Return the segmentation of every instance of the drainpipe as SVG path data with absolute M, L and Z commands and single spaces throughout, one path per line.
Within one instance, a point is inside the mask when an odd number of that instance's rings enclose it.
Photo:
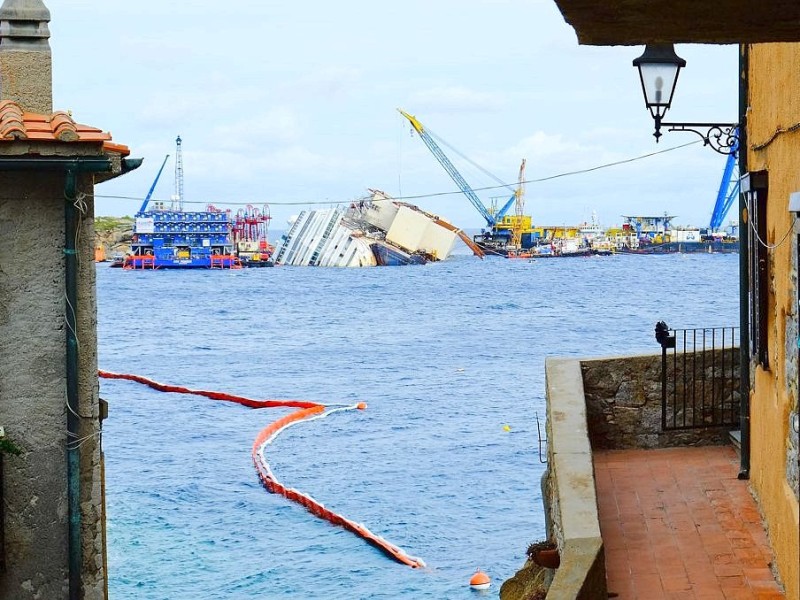
M 79 600 L 81 588 L 82 554 L 81 531 L 80 489 L 80 451 L 76 443 L 80 436 L 79 397 L 78 390 L 78 343 L 76 333 L 77 291 L 77 256 L 76 241 L 78 226 L 77 210 L 74 203 L 77 196 L 77 177 L 75 169 L 68 169 L 66 173 L 65 190 L 65 242 L 64 253 L 65 257 L 66 331 L 66 381 L 67 403 L 67 455 L 69 523 L 68 527 L 69 555 L 69 600 Z
M 744 480 L 749 479 L 750 465 L 750 350 L 749 327 L 749 277 L 748 273 L 749 257 L 749 221 L 750 215 L 746 213 L 746 204 L 743 194 L 739 193 L 739 244 L 740 344 L 740 434 L 741 438 L 740 457 L 740 471 L 737 479 Z M 747 118 L 749 82 L 749 45 L 740 44 L 739 76 L 739 168 L 741 176 L 747 172 Z

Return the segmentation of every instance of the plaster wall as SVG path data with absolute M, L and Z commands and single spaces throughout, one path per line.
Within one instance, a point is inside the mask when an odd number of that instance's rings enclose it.
M 792 425 L 792 416 L 798 411 L 797 396 L 798 351 L 797 340 L 797 244 L 788 207 L 789 194 L 800 189 L 800 97 L 800 44 L 757 44 L 750 47 L 749 67 L 747 164 L 749 171 L 768 170 L 767 243 L 775 247 L 769 250 L 768 347 L 770 366 L 768 371 L 754 365 L 751 380 L 751 480 L 767 522 L 771 542 L 788 598 L 800 598 L 800 516 L 798 470 L 798 434 Z
M 6 572 L 0 575 L 0 598 L 18 600 L 68 598 L 67 496 L 65 370 L 64 227 L 64 173 L 0 172 L 0 371 L 0 424 L 8 435 L 23 451 L 23 455 L 4 457 L 4 501 Z M 92 196 L 81 197 L 85 217 L 80 225 L 78 302 L 76 319 L 80 351 L 79 378 L 79 401 L 81 450 L 83 570 L 84 599 L 105 598 L 104 587 L 100 464 L 96 338 L 96 307 L 94 286 Z M 78 189 L 91 190 L 91 177 L 79 177 Z
M 20 104 L 26 111 L 49 115 L 53 112 L 52 107 L 52 60 L 51 53 L 42 51 L 6 50 L 0 52 L 0 85 L 2 100 L 12 100 Z M 29 76 L 36 73 L 35 77 Z

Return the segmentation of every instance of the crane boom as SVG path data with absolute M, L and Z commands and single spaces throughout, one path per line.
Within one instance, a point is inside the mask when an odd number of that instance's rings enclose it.
M 721 226 L 734 201 L 738 196 L 740 183 L 738 177 L 732 177 L 736 166 L 736 160 L 738 148 L 738 128 L 734 133 L 737 140 L 728 156 L 719 189 L 715 205 L 712 214 L 709 227 L 713 231 L 718 230 Z
M 457 185 L 461 191 L 485 219 L 489 227 L 493 227 L 496 223 L 496 218 L 487 209 L 454 166 L 425 129 L 423 125 L 413 116 L 400 109 L 397 111 L 407 119 L 431 152 Z
M 503 206 L 503 207 L 494 214 L 495 221 L 497 222 L 501 221 L 506 214 L 510 208 L 515 202 L 517 198 L 516 191 Z
M 157 174 L 155 179 L 152 184 L 138 212 L 145 212 L 147 206 L 150 200 L 168 159 L 170 154 L 167 154 Z

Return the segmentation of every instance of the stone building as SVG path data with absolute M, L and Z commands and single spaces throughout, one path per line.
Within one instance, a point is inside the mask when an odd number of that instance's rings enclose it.
M 582 0 L 554 0 L 566 21 L 575 29 L 579 43 L 591 45 L 630 45 L 690 43 L 737 44 L 740 48 L 740 71 L 729 75 L 740 79 L 739 158 L 743 193 L 740 198 L 741 272 L 740 296 L 741 366 L 742 391 L 741 398 L 741 479 L 748 479 L 764 518 L 777 568 L 788 598 L 800 598 L 800 483 L 798 449 L 800 418 L 798 406 L 798 318 L 798 217 L 800 213 L 800 80 L 800 4 L 793 0 L 777 0 L 755 3 L 742 0 L 697 2 L 690 0 L 609 0 L 601 3 Z M 639 94 L 634 83 L 629 93 Z
M 0 426 L 4 435 L 0 463 L 1 480 L 0 527 L 0 598 L 19 600 L 39 598 L 101 599 L 106 597 L 104 501 L 102 483 L 101 421 L 103 410 L 98 396 L 94 254 L 94 185 L 135 168 L 141 161 L 128 158 L 129 148 L 112 142 L 108 132 L 76 123 L 68 112 L 53 111 L 51 56 L 48 25 L 51 15 L 41 0 L 6 0 L 0 8 Z

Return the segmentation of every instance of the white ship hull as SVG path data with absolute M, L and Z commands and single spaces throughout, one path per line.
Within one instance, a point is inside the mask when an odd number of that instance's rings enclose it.
M 447 258 L 455 245 L 456 238 L 463 236 L 460 230 L 412 205 L 396 202 L 382 192 L 372 191 L 372 197 L 353 204 L 347 209 L 331 209 L 304 211 L 290 223 L 290 229 L 282 238 L 273 256 L 276 265 L 348 267 L 363 267 L 385 265 L 418 264 Z

